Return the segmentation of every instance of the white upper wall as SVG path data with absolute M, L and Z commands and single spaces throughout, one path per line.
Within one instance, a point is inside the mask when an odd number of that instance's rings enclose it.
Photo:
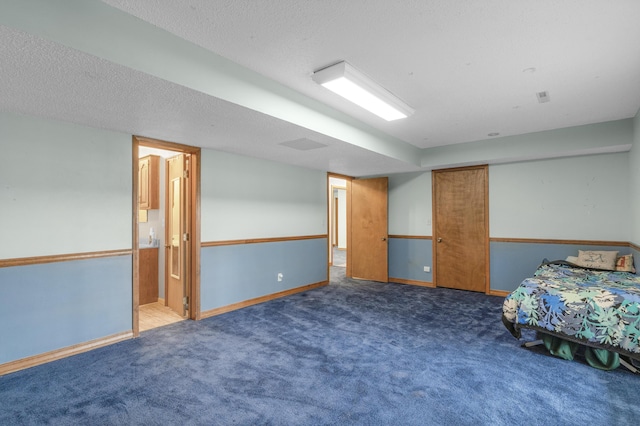
M 1 113 L 0 118 L 0 141 L 3 151 L 0 161 L 0 234 L 11 243 L 0 246 L 0 259 L 132 248 L 132 192 L 131 139 L 128 135 L 11 113 Z M 640 116 L 635 117 L 634 149 L 629 153 L 607 154 L 489 166 L 490 232 L 492 237 L 611 240 L 640 243 L 639 202 L 636 189 L 640 186 Z M 202 150 L 202 241 L 211 241 L 327 234 L 327 179 L 325 173 L 211 150 Z M 389 177 L 389 234 L 431 236 L 431 172 L 394 175 Z
M 425 150 L 422 166 L 478 164 L 489 162 L 489 209 L 491 237 L 516 238 L 629 241 L 633 230 L 633 241 L 640 242 L 640 225 L 635 218 L 640 216 L 640 202 L 635 190 L 640 184 L 640 116 L 630 119 L 535 133 L 474 143 L 442 147 Z M 389 233 L 404 235 L 432 235 L 431 184 L 431 172 L 394 175 L 389 178 Z M 514 161 L 518 158 L 544 156 L 544 151 L 552 152 L 551 147 L 570 155 L 587 146 L 593 155 L 572 156 L 526 161 Z M 613 146 L 626 151 L 633 145 L 632 152 L 598 153 L 601 149 L 608 150 Z M 504 164 L 494 164 L 495 158 L 501 158 Z
M 432 236 L 432 197 L 431 172 L 424 173 L 412 173 L 389 176 L 388 202 L 388 224 L 389 234 L 393 235 Z
M 326 235 L 328 231 L 327 224 L 327 178 L 326 173 L 259 159 L 205 149 L 202 153 L 201 178 L 201 242 L 230 240 L 315 235 Z
M 516 163 L 489 166 L 489 216 L 491 237 L 514 238 L 628 241 L 635 216 L 631 214 L 631 206 L 638 199 L 632 193 L 634 186 L 630 180 L 629 153 L 617 153 Z M 389 179 L 389 234 L 432 236 L 432 197 L 431 172 L 393 175 Z
M 428 169 L 434 169 L 484 164 L 502 164 L 551 158 L 620 152 L 627 152 L 631 147 L 633 136 L 633 119 L 624 119 L 613 121 L 551 130 L 506 137 L 502 137 L 474 142 L 442 146 L 424 149 L 421 165 Z
M 589 240 L 629 241 L 631 186 L 629 179 L 629 162 L 627 153 L 618 153 L 517 163 L 491 166 L 489 170 L 489 191 L 490 237 Z
M 0 143 L 3 153 L 0 157 L 0 233 L 4 242 L 0 247 L 0 259 L 111 250 L 130 249 L 132 244 L 132 136 L 113 132 L 16 114 L 0 113 Z

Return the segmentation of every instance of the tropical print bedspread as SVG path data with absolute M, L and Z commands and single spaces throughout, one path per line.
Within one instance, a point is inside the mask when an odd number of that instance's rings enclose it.
M 640 359 L 640 277 L 628 272 L 612 272 L 585 269 L 564 262 L 560 263 L 545 263 L 539 267 L 532 278 L 525 279 L 516 290 L 506 297 L 503 306 L 503 322 L 515 337 L 520 338 L 520 328 L 531 328 L 577 342 L 618 352 Z

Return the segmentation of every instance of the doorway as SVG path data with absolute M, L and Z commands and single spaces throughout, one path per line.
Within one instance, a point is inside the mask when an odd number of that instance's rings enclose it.
M 136 337 L 142 331 L 187 319 L 199 319 L 199 265 L 200 225 L 199 220 L 200 188 L 200 148 L 134 136 L 133 141 L 134 175 L 133 192 L 134 213 L 133 224 L 133 332 Z
M 329 265 L 336 267 L 346 267 L 347 260 L 346 256 L 348 244 L 347 237 L 347 210 L 348 206 L 347 197 L 347 180 L 342 176 L 329 175 L 328 179 L 329 187 L 328 203 L 329 209 Z
M 432 171 L 434 234 L 433 242 L 434 264 L 434 280 L 435 286 L 489 293 L 489 240 L 488 207 L 488 166 L 480 166 Z
M 344 271 L 329 275 L 333 283 L 333 275 L 371 281 L 388 282 L 388 210 L 387 203 L 388 177 L 360 179 L 328 173 L 328 192 L 329 266 L 335 266 L 330 272 L 334 272 L 338 262 L 341 262 L 341 237 L 344 240 L 346 256 Z M 340 237 L 341 227 L 343 221 L 345 235 Z M 344 215 L 341 220 L 340 214 L 341 204 L 344 209 Z

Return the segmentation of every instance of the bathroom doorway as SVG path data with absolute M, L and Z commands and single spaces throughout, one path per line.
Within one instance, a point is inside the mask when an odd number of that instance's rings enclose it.
M 186 319 L 199 319 L 199 261 L 200 225 L 199 220 L 200 148 L 134 136 L 133 143 L 135 172 L 133 190 L 134 194 L 133 261 L 134 276 L 133 295 L 133 323 L 134 337 L 147 330 Z

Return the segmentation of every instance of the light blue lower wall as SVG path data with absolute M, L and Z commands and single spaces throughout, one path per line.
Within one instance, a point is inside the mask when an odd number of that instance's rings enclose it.
M 0 364 L 132 330 L 132 256 L 122 256 L 0 268 Z
M 636 250 L 635 248 L 631 247 L 628 251 L 633 255 L 634 261 L 634 266 L 636 269 L 636 274 L 640 274 L 640 251 Z
M 490 242 L 490 268 L 491 290 L 498 291 L 513 291 L 526 277 L 530 277 L 545 258 L 549 260 L 563 260 L 570 256 L 578 256 L 578 250 L 602 250 L 617 251 L 621 254 L 633 253 L 636 269 L 639 265 L 640 251 L 628 247 L 572 244 L 556 244 L 501 242 Z M 433 283 L 432 273 L 424 272 L 423 267 L 429 265 L 433 269 L 432 240 L 426 239 L 389 238 L 389 277 L 407 280 L 412 280 Z
M 429 266 L 433 269 L 432 240 L 429 239 L 389 238 L 389 243 L 388 247 L 389 251 L 388 257 L 389 261 L 389 277 L 407 280 L 412 280 L 433 283 L 432 272 L 424 272 L 424 266 Z
M 327 274 L 328 254 L 326 238 L 313 239 L 206 247 L 201 248 L 201 308 L 202 312 L 275 293 L 328 280 Z M 283 273 L 283 281 L 277 281 L 277 273 Z
M 576 244 L 558 244 L 499 242 L 490 242 L 491 290 L 504 291 L 513 291 L 526 277 L 530 277 L 545 258 L 549 260 L 564 260 L 568 256 L 578 256 L 578 250 L 600 250 L 617 251 L 621 254 L 627 254 L 633 251 L 630 248 L 617 246 L 601 246 Z M 634 251 L 634 262 L 638 264 L 637 251 Z

